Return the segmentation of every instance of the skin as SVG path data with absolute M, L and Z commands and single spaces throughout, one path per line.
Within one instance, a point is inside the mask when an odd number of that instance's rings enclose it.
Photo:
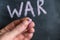
M 32 38 L 35 31 L 34 27 L 35 25 L 36 24 L 32 21 L 33 20 L 27 17 L 25 18 L 19 19 L 14 21 L 9 24 L 4 28 L 1 30 L 0 31 L 0 40 L 31 40 L 31 38 Z

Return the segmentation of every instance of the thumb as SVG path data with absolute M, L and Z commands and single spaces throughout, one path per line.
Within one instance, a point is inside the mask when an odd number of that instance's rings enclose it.
M 28 20 L 24 20 L 23 22 L 16 26 L 17 27 L 10 32 L 9 31 L 9 35 L 12 37 L 15 37 L 16 36 L 24 31 L 25 31 L 29 24 L 32 20 L 29 18 Z

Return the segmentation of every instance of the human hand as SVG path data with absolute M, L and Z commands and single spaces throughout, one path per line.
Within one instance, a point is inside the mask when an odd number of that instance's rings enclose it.
M 33 23 L 35 22 L 31 21 L 33 20 L 27 17 L 25 18 L 21 18 L 23 19 L 16 20 L 9 24 L 4 28 L 1 30 L 0 31 L 0 40 L 31 40 L 31 39 L 33 35 L 35 30 L 34 29 L 35 24 Z

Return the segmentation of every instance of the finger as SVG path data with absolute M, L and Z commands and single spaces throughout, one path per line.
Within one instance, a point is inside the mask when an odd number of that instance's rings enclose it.
M 26 32 L 35 26 L 35 23 L 33 21 L 27 26 L 29 26 L 25 32 Z
M 34 33 L 35 31 L 35 29 L 33 28 L 31 28 L 26 32 L 30 33 Z
M 28 38 L 24 38 L 24 40 L 30 40 Z
M 31 39 L 32 39 L 34 33 L 29 33 L 31 34 L 28 34 L 27 38 L 30 40 Z
M 15 40 L 23 40 L 24 38 L 25 37 L 21 34 L 17 35 L 14 39 Z
M 24 33 L 17 35 L 16 39 L 14 40 L 23 40 L 25 38 L 31 39 L 33 35 L 30 34 L 33 33 L 34 33 L 34 28 L 31 28 L 29 31 L 31 32 Z M 25 36 L 25 37 L 24 38 L 24 36 Z
M 30 32 L 17 35 L 17 36 L 15 40 L 23 40 L 25 37 L 25 40 L 29 40 L 28 39 L 30 40 L 32 37 L 34 32 L 34 28 L 32 28 L 31 27 Z
M 23 40 L 25 35 L 25 38 L 31 39 L 33 35 L 31 33 L 34 33 L 35 31 L 34 28 L 31 28 L 29 31 L 30 32 L 24 33 L 24 34 L 19 34 L 19 35 L 18 34 L 15 40 Z M 26 40 L 26 39 L 25 40 Z
M 30 17 L 27 17 L 17 20 L 14 21 L 9 24 L 4 28 L 1 30 L 0 31 L 0 35 L 12 30 L 13 29 L 19 24 L 23 21 L 28 19 Z
M 25 32 L 24 35 L 26 38 L 31 39 L 33 35 L 34 31 L 35 32 L 34 28 L 32 28 L 28 31 L 30 32 Z
M 33 21 L 29 24 L 29 28 L 31 28 L 35 26 L 35 23 Z
M 16 20 L 14 21 L 9 24 L 4 28 L 1 30 L 0 31 L 0 35 L 5 33 L 13 29 L 16 25 L 20 23 L 20 20 Z
M 26 28 L 27 28 L 29 24 L 32 20 L 29 18 L 29 19 L 24 21 L 18 25 L 17 25 L 15 29 L 13 29 L 10 33 L 11 36 L 14 37 L 26 30 Z M 28 22 L 28 20 L 29 20 L 29 21 Z
M 23 35 L 26 36 L 24 37 L 30 40 L 33 36 L 34 33 L 27 33 Z

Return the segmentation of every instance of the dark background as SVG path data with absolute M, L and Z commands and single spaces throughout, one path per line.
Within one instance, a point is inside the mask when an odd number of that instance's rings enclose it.
M 45 1 L 45 5 L 44 3 L 43 7 L 47 12 L 46 16 L 45 13 L 44 15 L 42 11 L 40 16 L 37 16 L 37 3 L 36 5 L 37 0 L 28 0 L 31 1 L 32 5 L 33 6 L 36 17 L 34 17 L 30 14 L 28 14 L 28 17 L 32 18 L 33 20 L 36 24 L 35 29 L 36 31 L 33 38 L 31 39 L 34 40 L 60 40 L 60 0 L 43 0 Z M 26 5 L 26 1 L 29 1 L 27 0 L 0 0 L 0 29 L 1 29 L 14 20 L 19 19 L 25 16 L 24 15 L 23 16 L 24 12 L 25 7 L 23 10 L 21 17 L 16 17 L 18 16 L 14 15 L 14 18 L 11 18 L 8 11 L 7 10 L 6 6 L 9 4 L 11 8 L 12 11 L 15 7 L 18 11 L 20 6 L 21 1 L 25 2 L 24 3 L 24 7 Z M 30 13 L 30 12 L 29 11 L 29 13 Z

